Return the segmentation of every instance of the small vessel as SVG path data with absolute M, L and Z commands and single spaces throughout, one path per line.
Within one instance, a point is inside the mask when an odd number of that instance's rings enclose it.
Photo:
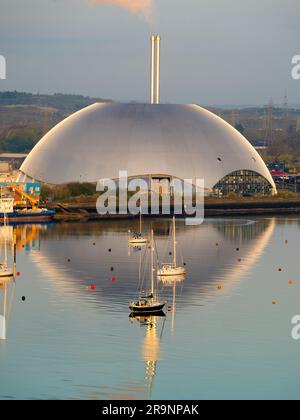
M 4 223 L 4 214 L 6 213 L 7 217 L 10 222 L 32 222 L 43 221 L 52 219 L 56 212 L 55 210 L 50 210 L 43 208 L 38 208 L 38 201 L 34 199 L 29 195 L 25 193 L 17 187 L 13 187 L 13 190 L 28 200 L 31 206 L 31 208 L 16 210 L 14 208 L 15 201 L 13 197 L 10 196 L 4 197 L 1 192 L 0 205 L 0 223 Z
M 176 236 L 176 226 L 175 215 L 173 218 L 173 262 L 169 263 L 163 263 L 160 267 L 157 272 L 158 277 L 169 276 L 181 276 L 186 274 L 186 270 L 184 266 L 181 266 L 177 265 L 177 261 Z
M 6 232 L 8 225 L 8 221 L 7 214 L 8 213 L 4 212 L 4 224 L 3 228 L 4 232 L 4 261 L 0 263 L 0 278 L 7 278 L 14 277 L 14 269 L 11 269 L 8 265 L 7 246 L 7 232 Z
M 140 211 L 139 228 L 139 232 L 135 232 L 131 233 L 129 230 L 130 236 L 128 240 L 128 244 L 131 246 L 133 246 L 142 245 L 148 243 L 148 237 L 143 235 L 142 230 L 142 210 L 140 205 Z
M 154 237 L 153 230 L 151 230 L 151 253 L 150 276 L 150 289 L 148 293 L 141 293 L 137 301 L 136 302 L 130 301 L 129 308 L 133 314 L 141 314 L 148 315 L 162 311 L 166 303 L 165 301 L 161 301 L 158 297 L 154 285 Z

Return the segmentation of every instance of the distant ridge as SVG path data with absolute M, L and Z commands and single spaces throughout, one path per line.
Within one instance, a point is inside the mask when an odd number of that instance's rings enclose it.
M 52 95 L 48 94 L 35 94 L 23 92 L 13 91 L 0 91 L 0 106 L 19 105 L 34 105 L 44 107 L 49 107 L 54 108 L 58 110 L 71 111 L 75 111 L 83 108 L 96 102 L 113 102 L 108 99 L 98 98 L 94 98 L 86 96 L 72 94 L 68 94 L 56 93 Z

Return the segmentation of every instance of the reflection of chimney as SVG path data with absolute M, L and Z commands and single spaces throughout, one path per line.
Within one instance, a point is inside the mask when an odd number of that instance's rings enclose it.
M 161 37 L 158 35 L 152 35 L 151 38 L 151 85 L 150 100 L 151 104 L 160 104 L 160 45 Z

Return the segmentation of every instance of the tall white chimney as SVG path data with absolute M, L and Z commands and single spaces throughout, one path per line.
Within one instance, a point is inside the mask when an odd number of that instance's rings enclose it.
M 160 47 L 161 37 L 158 35 L 156 38 L 156 54 L 157 52 L 156 61 L 156 104 L 159 104 L 160 102 Z
M 151 41 L 151 79 L 150 96 L 150 100 L 151 104 L 154 104 L 154 95 L 155 77 L 155 37 L 153 34 L 150 39 Z
M 151 77 L 150 88 L 150 100 L 151 104 L 160 104 L 160 45 L 161 37 L 158 35 L 151 35 L 151 74 L 150 79 Z

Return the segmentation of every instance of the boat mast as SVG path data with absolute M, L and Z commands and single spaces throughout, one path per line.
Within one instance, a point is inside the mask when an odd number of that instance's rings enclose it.
M 4 265 L 6 269 L 7 267 L 7 240 L 6 236 L 7 232 L 6 231 L 7 223 L 6 206 L 4 209 L 4 249 L 5 247 L 4 252 L 5 252 Z
M 4 289 L 4 293 L 3 308 L 3 314 L 5 320 L 6 318 L 6 312 L 7 308 L 6 310 L 7 304 L 7 286 L 5 282 L 4 281 L 4 286 L 3 284 Z
M 176 229 L 175 220 L 175 216 L 173 216 L 173 257 L 174 255 L 173 260 L 174 268 L 176 268 L 177 264 L 176 246 Z
M 142 208 L 140 203 L 140 221 L 139 225 L 140 223 L 139 230 L 140 234 L 142 234 Z
M 173 284 L 173 294 L 172 311 L 172 315 L 171 328 L 171 332 L 172 336 L 174 333 L 175 325 L 175 321 L 176 303 L 176 281 L 174 281 Z
M 14 271 L 13 269 L 14 276 L 16 275 L 16 271 L 17 255 L 16 249 L 17 243 L 16 232 L 14 228 L 13 231 L 13 252 L 14 256 L 13 254 L 14 262 Z
M 151 231 L 151 295 L 154 296 L 154 270 L 153 268 L 154 260 L 153 256 L 154 250 L 153 228 Z

